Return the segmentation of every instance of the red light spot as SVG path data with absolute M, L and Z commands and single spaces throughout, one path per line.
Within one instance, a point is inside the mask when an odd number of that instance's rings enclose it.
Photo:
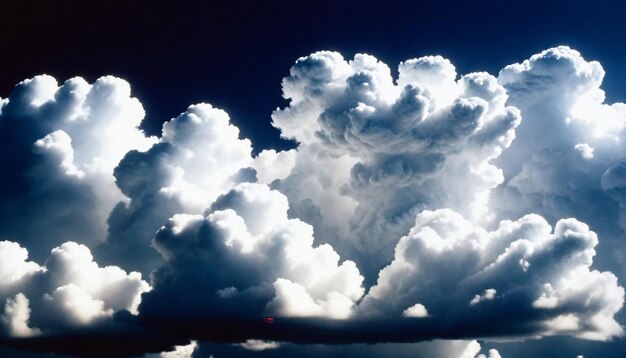
M 273 324 L 274 322 L 274 318 L 270 317 L 265 317 L 267 318 L 263 318 L 263 322 L 269 324 Z

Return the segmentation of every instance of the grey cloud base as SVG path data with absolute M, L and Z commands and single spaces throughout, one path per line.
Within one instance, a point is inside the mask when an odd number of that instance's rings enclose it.
M 146 137 L 138 128 L 144 112 L 125 81 L 105 76 L 91 85 L 77 77 L 60 86 L 48 75 L 21 82 L 7 99 L 0 99 L 1 198 L 0 240 L 0 346 L 86 355 L 129 356 L 159 352 L 200 339 L 194 353 L 244 354 L 298 344 L 406 343 L 437 339 L 469 341 L 423 345 L 434 357 L 453 353 L 473 358 L 480 352 L 472 338 L 521 339 L 560 335 L 604 341 L 623 335 L 622 318 L 625 247 L 619 238 L 624 228 L 624 133 L 626 113 L 624 104 L 605 104 L 601 89 L 602 67 L 569 48 L 559 46 L 503 69 L 497 78 L 484 72 L 458 76 L 452 63 L 438 55 L 403 61 L 394 80 L 389 67 L 372 56 L 360 54 L 350 61 L 333 52 L 320 52 L 298 59 L 281 85 L 290 104 L 272 113 L 272 124 L 298 143 L 297 149 L 281 152 L 266 150 L 254 157 L 250 140 L 242 139 L 226 113 L 207 104 L 196 104 L 164 124 L 160 138 Z M 609 253 L 602 244 L 605 239 L 618 249 Z

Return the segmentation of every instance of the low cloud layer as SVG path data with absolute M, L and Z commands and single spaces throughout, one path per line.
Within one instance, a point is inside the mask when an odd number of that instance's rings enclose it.
M 319 52 L 298 59 L 281 85 L 288 105 L 272 113 L 272 123 L 298 147 L 281 153 L 268 148 L 253 156 L 251 141 L 241 137 L 226 112 L 201 102 L 164 124 L 160 137 L 147 137 L 138 127 L 144 115 L 141 103 L 130 95 L 130 86 L 120 78 L 104 77 L 91 84 L 78 77 L 59 85 L 46 75 L 21 82 L 7 99 L 0 100 L 0 155 L 4 168 L 0 181 L 0 344 L 7 347 L 88 355 L 123 356 L 177 349 L 162 356 L 318 354 L 343 355 L 344 349 L 311 345 L 343 344 L 386 343 L 384 351 L 402 350 L 403 344 L 439 339 L 445 340 L 414 346 L 433 356 L 500 357 L 496 350 L 483 350 L 474 339 L 521 339 L 560 335 L 603 341 L 624 335 L 619 315 L 625 299 L 622 278 L 626 252 L 619 238 L 626 226 L 621 210 L 626 204 L 624 150 L 625 104 L 604 104 L 602 67 L 564 46 L 542 52 L 521 63 L 507 66 L 496 76 L 482 72 L 458 76 L 451 62 L 437 55 L 402 61 L 395 79 L 389 67 L 372 56 L 358 53 L 351 61 L 334 52 Z M 120 343 L 109 348 L 104 342 L 112 337 Z M 593 262 L 601 256 L 601 270 Z M 78 338 L 82 346 L 67 343 Z

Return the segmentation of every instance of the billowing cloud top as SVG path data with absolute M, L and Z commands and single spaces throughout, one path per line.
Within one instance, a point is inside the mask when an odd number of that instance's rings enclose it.
M 485 73 L 472 73 L 457 80 L 454 65 L 439 56 L 415 59 L 401 62 L 396 86 L 387 66 L 368 55 L 356 55 L 352 61 L 346 61 L 337 53 L 319 52 L 298 60 L 283 83 L 284 96 L 291 100 L 290 106 L 274 113 L 273 122 L 285 136 L 299 141 L 299 155 L 290 176 L 273 185 L 290 198 L 291 209 L 297 216 L 315 225 L 318 239 L 338 247 L 358 263 L 370 280 L 392 258 L 394 245 L 409 229 L 417 213 L 426 208 L 451 208 L 477 219 L 486 214 L 486 200 L 490 190 L 503 181 L 501 170 L 490 163 L 513 141 L 515 128 L 520 122 L 520 113 L 515 107 L 505 107 L 507 95 L 495 77 Z
M 272 113 L 272 124 L 298 144 L 296 149 L 280 152 L 268 148 L 253 156 L 251 142 L 241 137 L 225 112 L 201 102 L 164 124 L 159 138 L 145 136 L 138 127 L 145 113 L 125 81 L 105 76 L 91 85 L 76 77 L 59 86 L 51 76 L 40 76 L 21 82 L 0 106 L 0 193 L 0 344 L 11 347 L 91 355 L 131 355 L 177 349 L 162 356 L 222 353 L 227 342 L 231 354 L 269 350 L 293 350 L 291 343 L 404 343 L 436 339 L 514 339 L 561 335 L 604 341 L 624 334 L 618 314 L 625 300 L 620 282 L 626 250 L 618 239 L 626 226 L 622 212 L 626 205 L 625 104 L 604 104 L 603 68 L 568 47 L 557 47 L 502 69 L 498 77 L 482 72 L 458 76 L 451 62 L 437 55 L 402 61 L 395 80 L 388 66 L 369 55 L 357 54 L 351 61 L 334 52 L 319 52 L 298 59 L 281 85 L 289 105 Z M 431 355 L 481 356 L 479 343 L 451 341 L 423 346 Z M 123 343 L 107 347 L 106 337 L 115 337 Z M 594 267 L 595 256 L 606 262 L 602 271 Z M 64 344 L 77 337 L 84 345 Z M 602 248 L 605 237 L 611 251 Z M 487 356 L 500 357 L 494 349 Z

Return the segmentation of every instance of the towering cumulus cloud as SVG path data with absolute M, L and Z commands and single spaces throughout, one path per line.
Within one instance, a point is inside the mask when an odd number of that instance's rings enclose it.
M 624 304 L 621 261 L 626 255 L 619 238 L 626 226 L 621 210 L 626 206 L 625 105 L 604 103 L 601 66 L 569 48 L 559 46 L 503 69 L 497 77 L 481 72 L 458 76 L 452 63 L 437 55 L 402 61 L 395 80 L 388 65 L 362 53 L 347 61 L 336 52 L 319 52 L 298 59 L 281 85 L 288 104 L 272 113 L 272 124 L 298 145 L 291 151 L 261 150 L 257 156 L 225 112 L 205 103 L 190 106 L 184 113 L 164 123 L 160 137 L 147 137 L 139 128 L 144 112 L 125 81 L 105 76 L 91 85 L 77 77 L 60 86 L 48 75 L 21 82 L 0 107 L 0 195 L 0 347 L 90 355 L 130 356 L 162 352 L 161 356 L 268 356 L 425 355 L 437 357 L 501 357 L 497 350 L 482 350 L 476 339 L 520 339 L 559 335 L 605 341 L 624 334 L 619 312 Z M 602 270 L 593 265 L 596 256 L 603 258 Z
M 487 213 L 485 205 L 489 190 L 503 181 L 501 170 L 489 163 L 511 144 L 520 115 L 516 108 L 505 106 L 507 95 L 494 77 L 486 73 L 475 73 L 463 76 L 457 80 L 454 65 L 441 57 L 425 57 L 401 62 L 396 86 L 387 66 L 368 55 L 359 55 L 347 62 L 337 53 L 319 52 L 298 60 L 283 83 L 284 96 L 291 100 L 289 107 L 275 112 L 272 119 L 284 136 L 300 142 L 295 166 L 290 176 L 273 185 L 289 197 L 293 214 L 314 225 L 320 241 L 332 243 L 357 262 L 370 281 L 392 257 L 395 244 L 409 229 L 417 213 L 426 208 L 448 207 L 478 219 Z

